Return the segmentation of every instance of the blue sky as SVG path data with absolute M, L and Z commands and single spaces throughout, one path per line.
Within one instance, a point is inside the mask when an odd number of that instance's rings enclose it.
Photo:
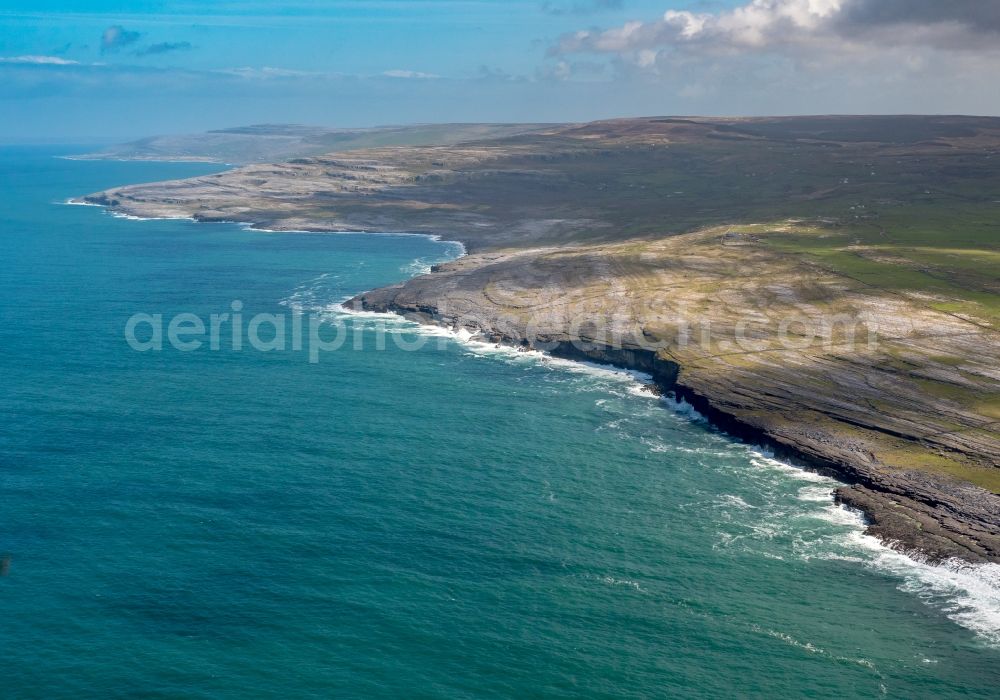
M 348 126 L 436 121 L 563 121 L 646 114 L 753 114 L 829 112 L 950 112 L 997 113 L 998 103 L 982 83 L 995 84 L 998 19 L 979 2 L 952 1 L 949 12 L 929 0 L 545 0 L 330 0 L 178 2 L 86 0 L 5 0 L 0 8 L 0 139 L 128 137 L 273 121 Z
M 553 41 L 562 34 L 593 22 L 610 25 L 636 16 L 654 18 L 663 13 L 663 1 L 633 0 L 627 6 L 622 2 L 507 0 L 364 0 L 271 2 L 226 0 L 210 3 L 172 2 L 32 2 L 0 12 L 3 54 L 57 54 L 80 61 L 101 61 L 115 65 L 172 66 L 193 69 L 217 69 L 267 66 L 289 70 L 371 75 L 393 70 L 417 71 L 455 78 L 476 77 L 482 65 L 512 73 L 532 73 Z M 141 36 L 115 52 L 101 51 L 101 34 L 108 26 L 120 26 Z M 192 47 L 141 56 L 143 46 L 188 42 Z

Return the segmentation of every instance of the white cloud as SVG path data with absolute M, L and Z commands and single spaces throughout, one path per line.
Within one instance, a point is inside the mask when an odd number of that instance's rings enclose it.
M 267 66 L 257 67 L 246 66 L 242 67 L 218 69 L 214 72 L 251 80 L 265 80 L 324 76 L 323 73 L 280 68 Z
M 439 79 L 441 76 L 435 74 L 409 70 L 403 70 L 396 69 L 383 72 L 382 75 L 385 77 L 401 79 Z
M 1000 0 L 743 0 L 735 7 L 711 11 L 669 10 L 653 21 L 633 21 L 602 29 L 585 29 L 563 35 L 549 50 L 551 73 L 581 57 L 602 62 L 609 70 L 603 75 L 616 83 L 663 100 L 661 112 L 745 113 L 756 114 L 838 112 L 955 112 L 995 114 L 1000 107 L 1000 98 L 984 87 L 995 83 L 1000 67 Z
M 22 56 L 0 57 L 0 63 L 24 64 L 45 65 L 80 65 L 77 61 L 65 59 L 60 57 L 41 55 L 20 55 Z
M 140 32 L 127 30 L 120 25 L 113 25 L 108 27 L 103 31 L 101 39 L 101 53 L 117 51 L 138 41 L 142 36 Z
M 648 22 L 633 21 L 607 30 L 586 30 L 564 35 L 552 50 L 553 54 L 584 53 L 638 54 L 642 52 L 666 50 L 679 54 L 701 54 L 787 52 L 808 53 L 890 49 L 901 46 L 950 50 L 995 50 L 1000 44 L 1000 4 L 992 0 L 753 0 L 735 8 L 714 13 L 667 10 L 659 20 Z

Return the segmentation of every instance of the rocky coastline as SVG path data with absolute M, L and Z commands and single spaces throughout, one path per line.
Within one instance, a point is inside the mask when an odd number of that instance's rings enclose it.
M 441 146 L 373 148 L 250 166 L 196 178 L 114 188 L 81 199 L 138 217 L 184 217 L 206 222 L 241 221 L 266 230 L 401 232 L 433 234 L 461 242 L 470 254 L 408 281 L 358 296 L 357 308 L 400 313 L 416 320 L 478 331 L 492 340 L 651 373 L 660 389 L 687 401 L 724 431 L 842 480 L 837 500 L 868 515 L 870 533 L 901 550 L 932 560 L 1000 561 L 1000 288 L 996 274 L 1000 120 L 970 117 L 806 117 L 745 119 L 643 118 L 554 127 L 524 135 Z
M 710 394 L 705 394 L 684 381 L 683 365 L 648 349 L 624 346 L 614 347 L 589 340 L 530 335 L 505 323 L 503 330 L 468 321 L 469 315 L 448 315 L 432 305 L 401 302 L 398 294 L 406 289 L 405 283 L 360 294 L 344 303 L 348 309 L 396 314 L 424 325 L 435 325 L 454 330 L 465 328 L 490 342 L 543 352 L 564 359 L 596 362 L 651 375 L 655 392 L 687 402 L 712 425 L 738 440 L 770 449 L 776 455 L 802 467 L 833 477 L 843 484 L 834 493 L 835 501 L 862 513 L 867 523 L 866 532 L 893 548 L 919 560 L 934 563 L 954 558 L 973 563 L 1000 562 L 1000 497 L 975 487 L 914 470 L 896 473 L 872 469 L 846 459 L 821 441 L 790 440 L 746 421 L 719 406 Z

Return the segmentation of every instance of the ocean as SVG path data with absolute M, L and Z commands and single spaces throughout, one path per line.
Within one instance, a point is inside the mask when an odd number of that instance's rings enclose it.
M 917 563 L 864 536 L 860 517 L 833 504 L 834 481 L 791 466 L 713 429 L 686 406 L 650 395 L 633 374 L 512 351 L 388 316 L 346 313 L 338 303 L 361 291 L 404 279 L 461 253 L 459 245 L 422 236 L 259 232 L 238 225 L 116 218 L 100 208 L 66 205 L 67 199 L 111 186 L 210 173 L 220 166 L 186 163 L 85 162 L 57 158 L 82 147 L 0 148 L 0 553 L 7 562 L 0 584 L 0 671 L 3 698 L 654 697 L 990 698 L 1000 686 L 1000 567 Z M 305 321 L 298 346 L 291 325 Z

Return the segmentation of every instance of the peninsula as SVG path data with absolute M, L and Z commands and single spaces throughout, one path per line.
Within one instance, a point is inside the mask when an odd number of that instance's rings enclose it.
M 361 294 L 350 302 L 358 308 L 396 312 L 424 322 L 468 328 L 494 340 L 649 371 L 662 390 L 687 401 L 730 434 L 765 445 L 843 480 L 836 498 L 867 513 L 871 533 L 898 548 L 936 559 L 1000 560 L 1000 119 L 971 117 L 825 117 L 768 118 L 642 118 L 569 125 L 465 129 L 466 138 L 443 138 L 446 129 L 408 141 L 404 129 L 393 132 L 393 144 L 305 155 L 191 179 L 116 188 L 82 198 L 134 216 L 246 222 L 273 230 L 424 232 L 463 242 L 470 254 L 403 283 Z

